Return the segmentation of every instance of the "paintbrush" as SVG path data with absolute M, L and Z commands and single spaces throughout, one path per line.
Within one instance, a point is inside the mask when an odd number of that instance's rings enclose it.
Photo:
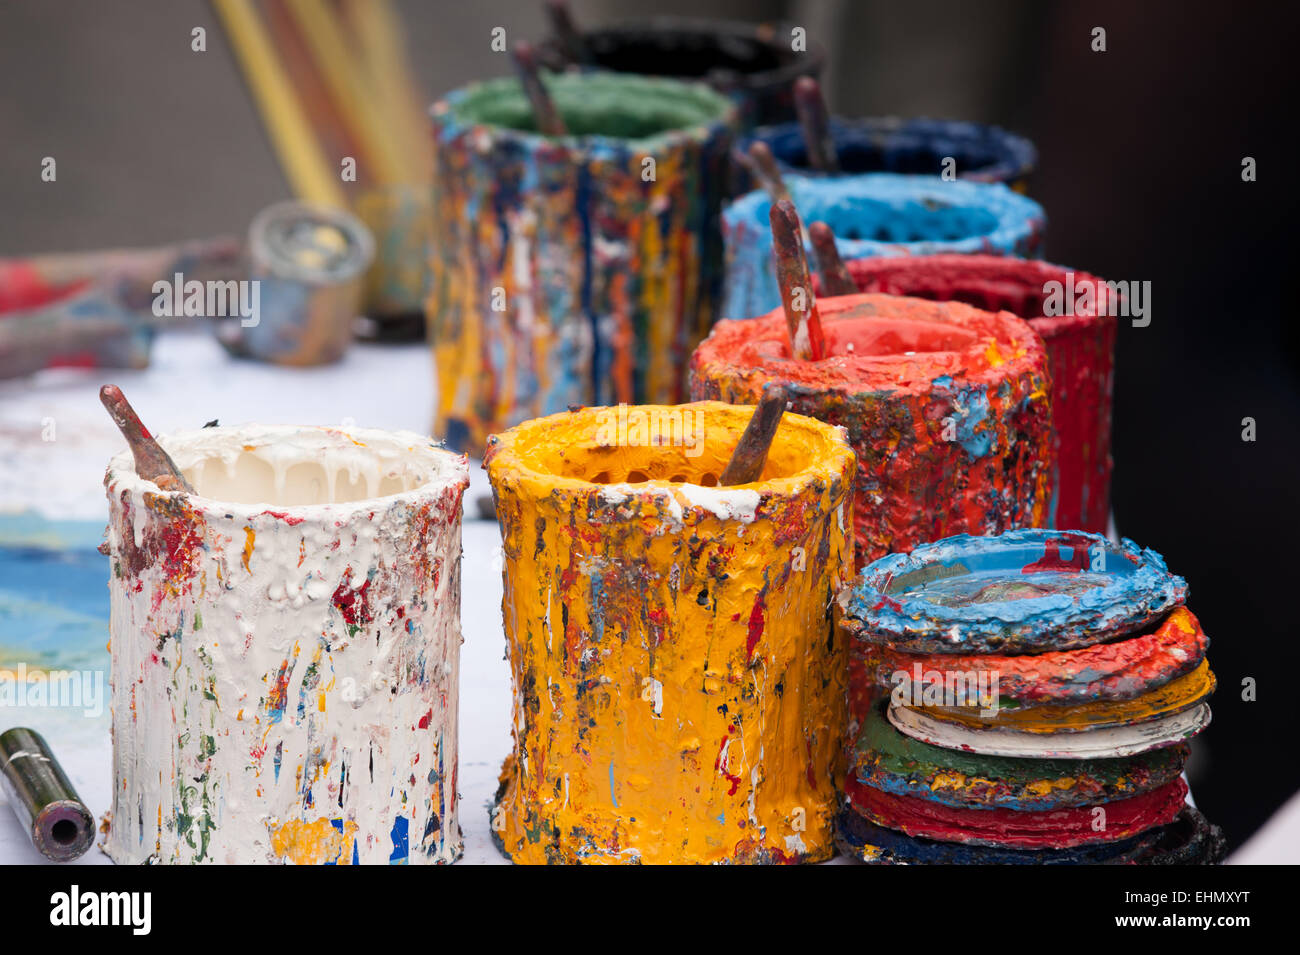
M 567 0 L 546 0 L 544 6 L 546 15 L 566 59 L 572 63 L 585 64 L 589 61 L 589 53 L 580 33 L 575 26 Z
M 525 41 L 518 41 L 512 51 L 512 57 L 524 91 L 529 101 L 539 132 L 546 136 L 558 137 L 567 135 L 567 131 L 554 102 L 541 79 L 534 49 L 531 44 Z
M 126 439 L 134 458 L 137 476 L 145 480 L 150 481 L 165 491 L 180 491 L 194 495 L 194 490 L 170 457 L 147 430 L 117 385 L 105 384 L 100 391 L 101 401 Z
M 720 486 L 733 486 L 751 483 L 759 479 L 773 440 L 786 408 L 787 400 L 784 390 L 779 387 L 768 386 L 765 391 L 740 440 L 719 479 Z
M 795 206 L 788 200 L 780 200 L 771 206 L 769 217 L 773 236 L 773 245 L 777 261 L 777 273 L 792 356 L 798 360 L 815 361 L 826 357 L 826 347 L 802 238 L 802 228 Z
M 836 173 L 841 170 L 830 129 L 827 107 L 817 80 L 803 75 L 794 83 L 794 101 L 810 167 L 823 172 Z
M 857 294 L 858 288 L 837 248 L 833 231 L 825 222 L 819 221 L 813 223 L 808 230 L 820 274 L 824 294 L 829 297 Z
M 755 141 L 750 146 L 747 154 L 750 173 L 771 198 L 773 202 L 790 199 L 790 195 L 770 147 L 765 142 Z

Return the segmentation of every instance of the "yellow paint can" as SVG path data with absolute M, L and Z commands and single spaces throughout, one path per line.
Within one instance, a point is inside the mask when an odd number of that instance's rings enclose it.
M 504 540 L 504 621 L 514 688 L 514 749 L 504 765 L 491 828 L 501 848 L 517 863 L 677 863 L 817 861 L 831 856 L 836 793 L 843 774 L 842 736 L 846 719 L 846 646 L 833 617 L 833 596 L 853 573 L 851 484 L 856 461 L 842 429 L 799 415 L 785 414 L 759 482 L 719 488 L 716 482 L 753 412 L 751 408 L 701 401 L 687 405 L 589 408 L 530 421 L 490 439 L 486 460 Z

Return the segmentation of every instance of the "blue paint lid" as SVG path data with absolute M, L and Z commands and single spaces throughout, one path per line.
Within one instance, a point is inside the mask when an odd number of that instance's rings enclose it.
M 1033 528 L 1017 530 L 990 537 L 958 535 L 918 547 L 908 554 L 891 554 L 868 565 L 838 597 L 846 630 L 857 639 L 907 652 L 961 654 L 977 653 L 1030 654 L 1081 648 L 1124 636 L 1155 622 L 1187 599 L 1187 581 L 1169 572 L 1161 555 L 1125 539 L 1117 545 L 1101 534 Z

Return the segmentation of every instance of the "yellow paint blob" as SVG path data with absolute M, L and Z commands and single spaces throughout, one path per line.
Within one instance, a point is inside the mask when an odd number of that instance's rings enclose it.
M 343 864 L 350 862 L 351 855 L 350 850 L 358 828 L 357 824 L 350 820 L 345 821 L 343 831 L 338 830 L 328 818 L 322 818 L 309 822 L 292 819 L 278 825 L 271 823 L 270 828 L 272 850 L 277 859 L 286 859 L 293 864 L 306 865 L 319 865 L 332 862 Z
M 847 670 L 845 639 L 834 625 L 832 597 L 853 573 L 851 483 L 856 461 L 842 429 L 786 413 L 759 482 L 729 489 L 714 486 L 752 414 L 752 408 L 702 402 L 682 406 L 634 406 L 620 427 L 616 409 L 591 408 L 528 422 L 491 440 L 486 461 L 504 537 L 504 617 L 514 689 L 514 751 L 505 763 L 492 827 L 507 853 L 519 863 L 816 861 L 830 857 L 837 787 L 842 782 Z

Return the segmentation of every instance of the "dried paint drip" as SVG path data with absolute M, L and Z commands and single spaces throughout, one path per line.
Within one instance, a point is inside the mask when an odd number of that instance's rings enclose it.
M 1009 315 L 983 312 L 959 303 L 935 303 L 877 295 L 822 299 L 818 307 L 829 356 L 821 361 L 796 361 L 790 357 L 784 313 L 779 310 L 756 320 L 720 322 L 691 358 L 692 397 L 754 404 L 768 383 L 784 386 L 793 411 L 846 427 L 857 456 L 854 517 L 858 564 L 958 532 L 990 533 L 1042 523 L 1050 496 L 1050 405 L 1045 353 L 1040 339 L 1026 324 Z
M 570 136 L 550 138 L 537 135 L 530 107 L 514 78 L 457 89 L 432 109 L 437 165 L 428 317 L 438 381 L 435 431 L 456 448 L 482 452 L 489 433 L 574 405 L 682 400 L 686 357 L 714 321 L 721 280 L 721 242 L 716 225 L 734 107 L 704 85 L 615 74 L 562 74 L 544 80 Z
M 113 458 L 104 479 L 111 508 L 106 547 L 110 560 L 114 799 L 106 851 L 118 863 L 449 863 L 463 851 L 456 809 L 461 499 L 468 480 L 466 461 L 411 433 L 247 425 L 179 434 L 162 442 L 197 493 L 167 493 L 137 476 L 129 452 Z
M 504 617 L 515 692 L 514 753 L 506 760 L 493 817 L 493 831 L 504 852 L 517 862 L 802 862 L 829 858 L 843 759 L 846 660 L 841 635 L 833 623 L 832 597 L 852 573 L 852 454 L 842 430 L 796 414 L 784 414 L 757 481 L 732 487 L 715 486 L 753 413 L 747 408 L 704 402 L 684 405 L 582 410 L 533 421 L 493 438 L 486 462 L 504 535 Z
M 1002 183 L 1024 194 L 1037 163 L 1037 151 L 1030 141 L 996 127 L 966 122 L 928 119 L 870 118 L 849 119 L 830 117 L 829 134 L 842 174 L 889 173 L 932 176 L 948 175 L 977 182 Z M 768 146 L 782 170 L 810 176 L 824 175 L 807 153 L 806 138 L 798 124 L 792 122 L 761 127 L 737 143 L 734 153 L 746 150 L 756 141 Z
M 851 723 L 856 750 L 836 839 L 843 850 L 864 861 L 989 863 L 1218 861 L 1222 842 L 1187 814 L 1182 773 L 1189 752 L 1188 741 L 1208 725 L 1215 680 L 1204 658 L 1208 640 L 1185 605 L 1186 583 L 1168 572 L 1161 556 L 1125 540 L 1118 547 L 1099 535 L 1026 528 L 987 538 L 956 536 L 873 562 L 838 597 L 842 626 L 851 643 Z M 1114 854 L 1079 849 L 1111 845 Z M 954 850 L 954 844 L 992 851 Z
M 1028 320 L 1045 341 L 1051 370 L 1054 435 L 1054 491 L 1045 526 L 1105 533 L 1108 524 L 1110 505 L 1112 399 L 1118 303 L 1106 281 L 1059 266 L 1009 256 L 933 255 L 908 257 L 878 257 L 853 260 L 846 265 L 858 291 L 912 296 L 941 301 L 958 300 L 984 309 L 1008 311 Z M 1052 293 L 1059 288 L 1061 302 L 1053 302 Z
M 804 50 L 792 50 L 790 27 L 691 17 L 656 16 L 629 20 L 579 33 L 577 50 L 572 37 L 552 23 L 553 35 L 538 45 L 539 59 L 552 70 L 564 70 L 576 62 L 589 69 L 691 80 L 702 79 L 735 101 L 745 127 L 794 119 L 793 84 L 798 76 L 819 76 L 827 59 L 822 45 L 809 36 Z
M 789 174 L 783 179 L 805 222 L 825 221 L 835 234 L 837 247 L 844 260 L 874 256 L 922 255 L 943 253 L 1009 255 L 1033 258 L 1040 256 L 1046 220 L 1042 206 L 996 182 L 945 181 L 936 177 L 876 174 L 818 178 Z M 721 315 L 728 318 L 745 318 L 769 312 L 781 303 L 769 223 L 770 196 L 763 192 L 751 192 L 734 201 L 723 213 L 722 226 L 726 252 L 726 282 Z

